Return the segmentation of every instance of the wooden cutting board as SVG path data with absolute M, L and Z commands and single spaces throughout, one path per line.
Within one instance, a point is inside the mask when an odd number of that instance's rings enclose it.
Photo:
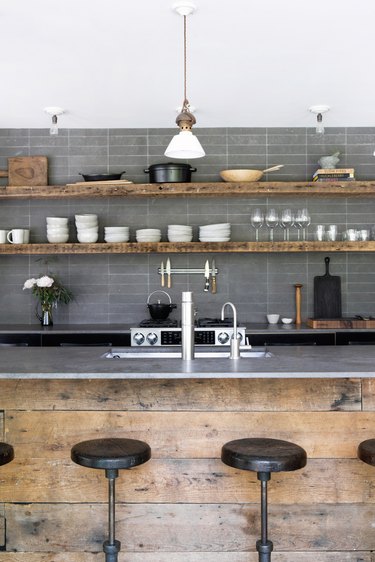
M 341 318 L 342 314 L 341 297 L 341 278 L 338 276 L 332 276 L 329 272 L 330 257 L 325 257 L 325 263 L 326 271 L 324 275 L 314 277 L 314 318 L 323 319 Z
M 363 328 L 375 328 L 375 319 L 364 320 L 355 318 L 344 318 L 322 319 L 309 318 L 307 321 L 307 325 L 312 328 L 326 328 L 330 329 L 343 328 L 349 328 L 347 329 L 356 328 L 356 329 Z
M 8 158 L 8 179 L 9 186 L 44 186 L 48 185 L 48 160 L 46 156 L 32 156 L 30 157 L 12 157 Z

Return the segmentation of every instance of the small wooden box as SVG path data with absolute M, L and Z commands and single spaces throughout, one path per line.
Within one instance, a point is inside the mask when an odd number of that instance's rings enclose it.
M 9 186 L 44 186 L 48 185 L 48 160 L 46 156 L 32 156 L 30 157 L 12 157 L 8 158 L 8 177 Z

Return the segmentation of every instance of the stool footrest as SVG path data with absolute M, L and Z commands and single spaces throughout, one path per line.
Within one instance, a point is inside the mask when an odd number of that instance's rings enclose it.
M 270 562 L 271 560 L 271 553 L 273 550 L 273 545 L 272 541 L 268 540 L 264 543 L 260 540 L 259 539 L 256 543 L 256 550 L 258 551 L 259 555 L 259 562 Z
M 117 540 L 114 541 L 114 544 L 110 544 L 108 540 L 106 540 L 103 544 L 103 550 L 105 554 L 105 561 L 108 562 L 117 562 L 118 560 L 118 552 L 120 551 L 121 547 L 121 542 Z

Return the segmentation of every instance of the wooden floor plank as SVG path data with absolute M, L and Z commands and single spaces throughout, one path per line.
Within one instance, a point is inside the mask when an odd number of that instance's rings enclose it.
M 255 473 L 233 469 L 225 465 L 218 459 L 154 459 L 130 472 L 121 471 L 116 483 L 117 502 L 129 503 L 238 503 L 259 501 L 259 482 Z M 102 471 L 85 469 L 74 464 L 68 459 L 43 459 L 16 459 L 10 464 L 2 467 L 0 475 L 1 497 L 8 502 L 107 502 L 107 485 Z M 310 459 L 304 469 L 293 472 L 274 473 L 269 484 L 269 501 L 275 504 L 291 503 L 295 504 L 344 503 L 365 502 L 375 504 L 375 468 L 355 459 Z
M 8 440 L 15 446 L 16 454 L 24 458 L 33 458 L 37 452 L 38 456 L 48 458 L 69 458 L 71 446 L 78 441 L 100 437 L 130 437 L 144 440 L 150 444 L 154 458 L 218 458 L 223 444 L 229 440 L 251 436 L 279 438 L 295 442 L 305 448 L 309 458 L 356 458 L 358 444 L 363 440 L 374 436 L 375 412 L 239 412 L 148 412 L 27 412 L 7 413 L 5 422 Z
M 177 552 L 159 553 L 128 553 L 121 551 L 119 557 L 122 562 L 203 562 L 246 562 L 258 562 L 258 554 L 253 552 L 239 553 L 235 552 L 215 553 L 200 552 L 194 553 Z M 272 562 L 372 562 L 371 553 L 361 552 L 350 553 L 336 552 L 314 552 L 310 553 L 300 552 L 296 553 L 290 552 L 272 552 Z M 103 562 L 103 553 L 76 553 L 72 552 L 60 553 L 37 553 L 33 554 L 29 553 L 0 552 L 0 562 Z
M 196 505 L 149 504 L 139 505 L 117 506 L 117 537 L 122 543 L 124 551 L 143 553 L 169 552 L 246 552 L 255 550 L 255 542 L 259 535 L 259 506 L 235 504 Z M 351 504 L 335 506 L 321 504 L 312 506 L 290 505 L 270 506 L 269 532 L 276 551 L 308 551 L 313 552 L 375 550 L 375 534 L 373 528 L 374 506 Z M 7 528 L 7 550 L 39 552 L 86 551 L 99 552 L 106 533 L 107 517 L 106 506 L 86 504 L 82 505 L 12 504 L 6 506 Z
M 9 409 L 30 410 L 93 410 L 176 411 L 189 409 L 191 411 L 321 411 L 339 410 L 359 411 L 361 407 L 361 381 L 357 379 L 312 379 L 307 381 L 300 379 L 247 379 L 227 380 L 193 379 L 191 380 L 167 380 L 163 381 L 143 380 L 6 380 L 0 381 L 0 389 L 2 408 Z M 16 403 L 13 396 L 17 396 Z

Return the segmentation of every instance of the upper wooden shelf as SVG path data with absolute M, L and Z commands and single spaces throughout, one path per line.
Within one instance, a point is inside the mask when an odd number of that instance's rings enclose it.
M 200 183 L 127 184 L 119 186 L 115 184 L 95 185 L 95 183 L 75 185 L 25 186 L 0 186 L 0 198 L 40 198 L 53 199 L 66 198 L 135 197 L 160 197 L 203 196 L 207 197 L 238 196 L 264 197 L 277 196 L 307 196 L 328 197 L 335 196 L 354 197 L 375 196 L 375 180 L 367 181 L 337 182 L 319 184 L 311 182 L 257 182 L 235 183 L 218 182 Z
M 48 243 L 20 244 L 0 244 L 0 254 L 25 254 L 29 255 L 64 254 L 106 254 L 110 253 L 133 254 L 156 253 L 212 253 L 216 252 L 227 253 L 256 253 L 299 252 L 375 252 L 375 241 L 357 242 L 317 242 L 313 241 L 297 242 L 239 242 L 217 242 L 205 243 L 199 242 L 177 243 L 164 242 L 154 243 L 95 243 L 91 244 L 79 243 L 52 244 Z

